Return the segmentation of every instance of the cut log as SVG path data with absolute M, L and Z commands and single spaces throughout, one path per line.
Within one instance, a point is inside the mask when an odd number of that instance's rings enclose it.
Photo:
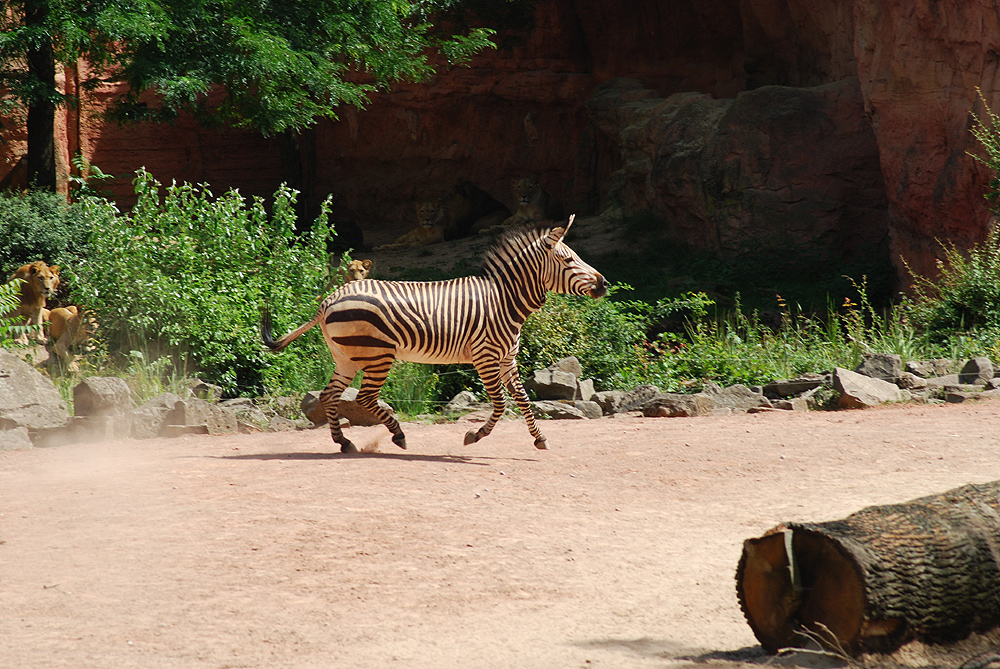
M 868 507 L 842 520 L 819 523 L 784 523 L 760 537 L 746 540 L 736 574 L 738 599 L 746 619 L 763 648 L 773 653 L 784 647 L 810 647 L 817 641 L 830 650 L 856 655 L 863 652 L 891 652 L 911 638 L 934 644 L 960 640 L 972 633 L 1000 626 L 1000 481 L 968 486 L 894 505 Z

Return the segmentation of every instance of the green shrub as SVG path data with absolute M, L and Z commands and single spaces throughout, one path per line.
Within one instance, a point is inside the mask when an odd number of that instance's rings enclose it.
M 580 360 L 585 378 L 592 378 L 598 390 L 627 387 L 642 380 L 645 376 L 648 359 L 644 346 L 647 315 L 636 313 L 637 303 L 616 301 L 608 298 L 599 300 L 550 293 L 544 306 L 526 320 L 521 333 L 519 368 L 523 378 L 535 369 L 543 368 L 562 358 L 572 355 Z M 630 288 L 624 284 L 612 288 L 609 294 Z
M 40 191 L 31 191 L 21 194 L 0 194 L 0 269 L 8 276 L 19 266 L 35 260 L 43 260 L 49 264 L 71 264 L 86 253 L 90 227 L 86 207 L 81 204 L 68 204 L 62 195 Z
M 261 305 L 270 301 L 277 331 L 289 330 L 314 316 L 318 297 L 334 280 L 325 249 L 329 232 L 325 205 L 310 232 L 301 239 L 295 235 L 294 192 L 282 187 L 275 195 L 270 216 L 260 198 L 248 202 L 234 190 L 216 198 L 206 188 L 183 184 L 164 188 L 142 169 L 135 179 L 136 205 L 128 215 L 121 214 L 109 203 L 92 199 L 84 202 L 93 227 L 88 256 L 76 265 L 73 286 L 75 300 L 95 312 L 110 351 L 143 351 L 151 360 L 166 354 L 187 370 L 224 387 L 227 393 L 253 394 L 322 388 L 332 374 L 332 362 L 317 328 L 305 335 L 301 344 L 279 355 L 265 354 L 258 337 Z

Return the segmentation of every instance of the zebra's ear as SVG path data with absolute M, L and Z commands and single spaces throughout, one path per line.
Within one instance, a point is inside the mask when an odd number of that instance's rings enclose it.
M 575 213 L 569 217 L 568 224 L 564 227 L 559 227 L 552 229 L 549 234 L 547 239 L 547 243 L 550 248 L 554 248 L 565 236 L 570 228 L 575 218 Z

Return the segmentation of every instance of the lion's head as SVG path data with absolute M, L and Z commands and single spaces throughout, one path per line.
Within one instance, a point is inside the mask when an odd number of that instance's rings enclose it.
M 512 180 L 513 191 L 519 203 L 526 204 L 530 202 L 537 192 L 539 188 L 539 184 L 536 180 L 528 178 L 521 178 Z
M 58 289 L 60 280 L 59 278 L 60 266 L 49 266 L 42 260 L 21 266 L 10 279 L 19 278 L 24 281 L 21 288 L 22 303 L 40 301 L 43 307 L 45 299 L 55 294 Z
M 425 228 L 433 228 L 439 221 L 439 217 L 442 210 L 441 202 L 435 202 L 427 201 L 425 202 L 417 202 L 414 206 L 418 221 L 418 226 Z
M 345 283 L 361 280 L 367 278 L 373 265 L 373 261 L 369 258 L 364 260 L 352 260 L 346 269 Z

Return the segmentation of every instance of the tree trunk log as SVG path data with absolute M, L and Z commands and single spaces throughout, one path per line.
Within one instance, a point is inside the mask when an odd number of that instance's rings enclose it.
M 28 102 L 28 110 L 26 122 L 28 152 L 27 157 L 28 187 L 50 191 L 56 191 L 56 172 L 54 126 L 56 106 L 54 101 L 57 96 L 55 85 L 55 57 L 51 40 L 46 37 L 39 40 L 37 45 L 27 51 L 26 55 L 29 71 L 37 80 L 38 88 Z M 47 19 L 48 7 L 46 2 L 32 0 L 25 3 L 25 25 L 43 27 Z
M 777 526 L 763 536 L 745 541 L 736 576 L 739 603 L 761 646 L 773 653 L 784 647 L 805 647 L 815 640 L 831 650 L 854 655 L 863 652 L 890 652 L 912 638 L 931 643 L 948 643 L 1000 625 L 1000 481 L 978 485 L 972 484 L 940 494 L 893 505 L 868 507 L 842 520 L 820 523 L 788 523 Z

